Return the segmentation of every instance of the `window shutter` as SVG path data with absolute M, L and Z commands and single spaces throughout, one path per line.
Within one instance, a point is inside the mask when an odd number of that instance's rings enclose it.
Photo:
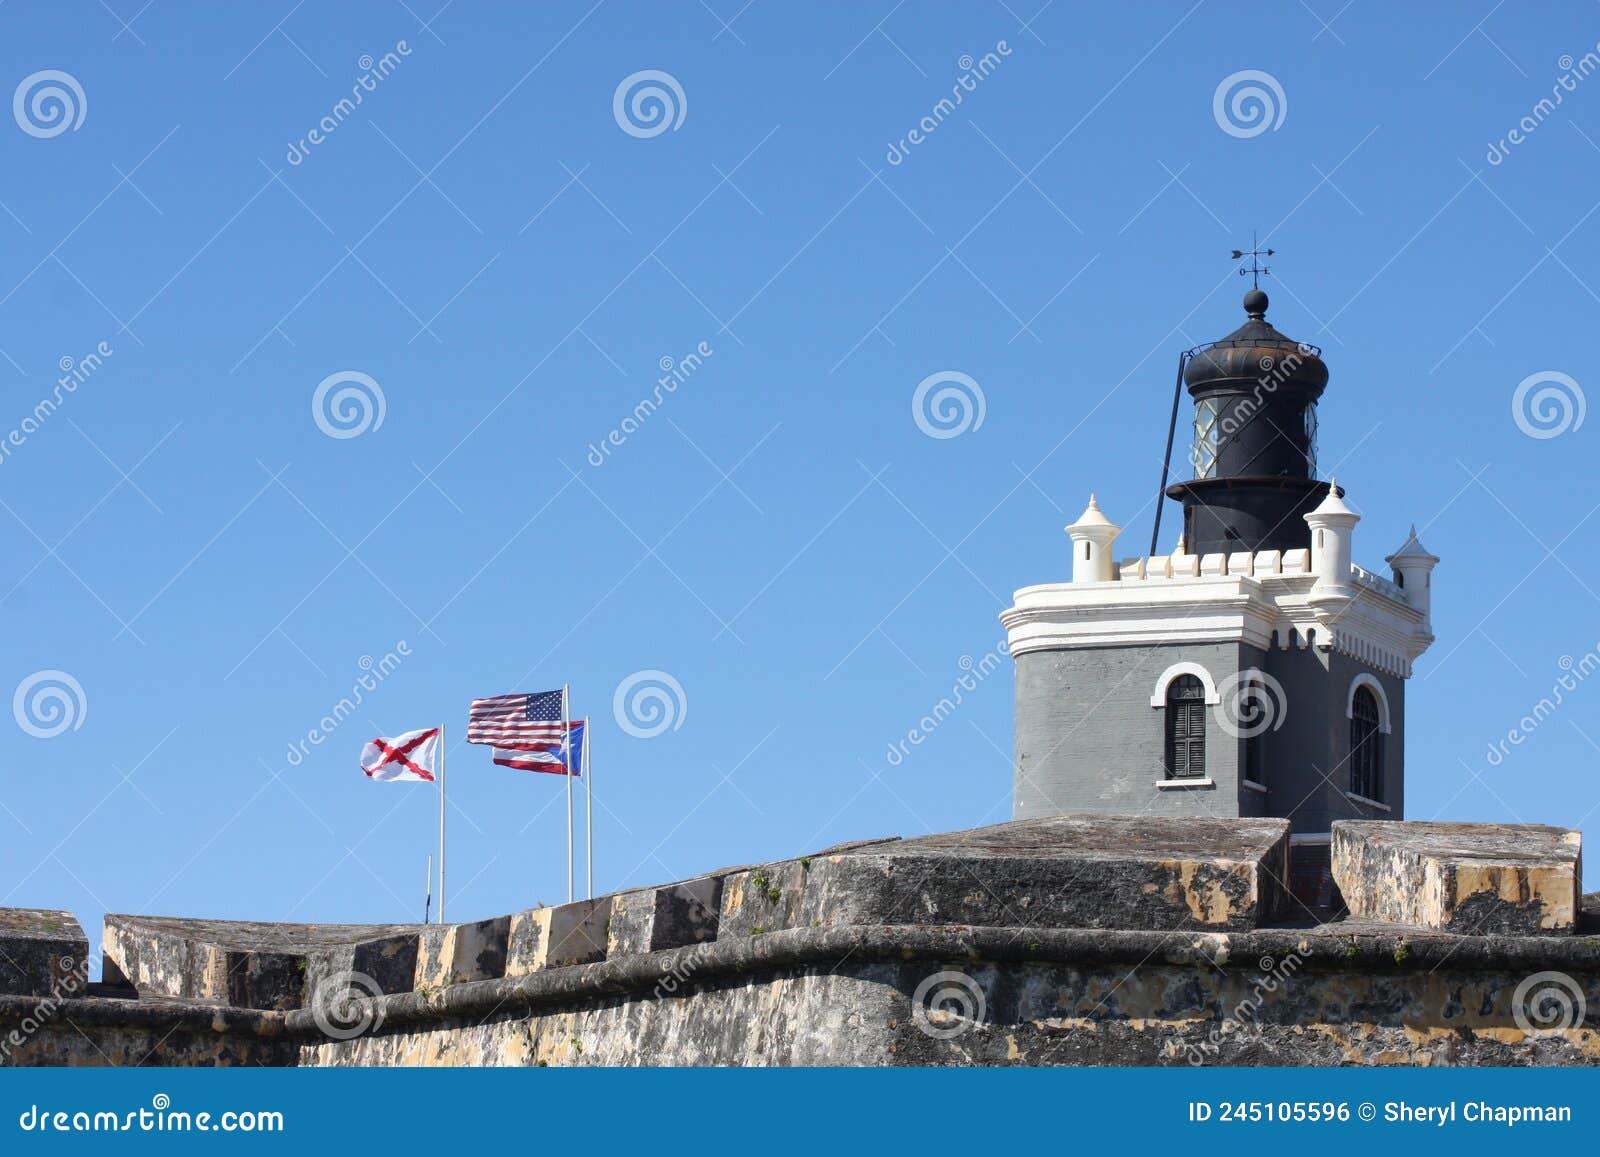
M 1187 753 L 1186 763 L 1187 767 L 1186 774 L 1193 776 L 1203 776 L 1205 770 L 1204 763 L 1205 709 L 1203 703 L 1185 703 L 1182 709 L 1185 745 Z
M 1203 685 L 1193 675 L 1184 675 L 1174 680 L 1168 689 L 1167 697 L 1165 727 L 1167 774 L 1173 778 L 1196 778 L 1205 775 L 1205 750 L 1206 710 Z

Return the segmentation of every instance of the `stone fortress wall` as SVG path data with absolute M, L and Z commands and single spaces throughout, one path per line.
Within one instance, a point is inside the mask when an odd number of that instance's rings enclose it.
M 1600 897 L 1581 898 L 1581 837 L 1559 828 L 1349 821 L 1335 824 L 1332 857 L 1343 906 L 1309 910 L 1289 892 L 1292 849 L 1286 820 L 1066 815 L 921 838 L 879 840 L 467 924 L 313 926 L 108 915 L 103 938 L 104 979 L 86 982 L 87 938 L 67 912 L 0 912 L 0 1062 L 23 1065 L 377 1065 L 1600 1064 Z

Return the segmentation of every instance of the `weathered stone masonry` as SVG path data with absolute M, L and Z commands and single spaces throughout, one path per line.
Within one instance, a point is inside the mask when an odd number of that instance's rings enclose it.
M 8 913 L 0 948 L 20 963 L 0 997 L 0 1043 L 19 1037 L 2 1058 L 12 1064 L 344 1065 L 831 1064 L 1600 1064 L 1600 910 L 1579 900 L 1580 847 L 1576 833 L 1492 825 L 1336 824 L 1333 867 L 1353 914 L 1304 910 L 1284 886 L 1292 864 L 1287 821 L 1069 815 L 907 840 L 883 840 L 471 924 L 440 926 L 295 926 L 108 916 L 106 980 L 88 994 L 54 998 L 64 960 L 76 967 L 88 946 L 65 913 Z M 1552 1019 L 1529 983 L 1554 973 L 1570 1014 Z

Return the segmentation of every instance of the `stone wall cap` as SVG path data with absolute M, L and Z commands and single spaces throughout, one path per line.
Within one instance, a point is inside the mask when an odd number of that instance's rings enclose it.
M 1069 812 L 1063 815 L 1016 821 L 968 830 L 908 838 L 887 844 L 866 844 L 832 854 L 850 856 L 922 857 L 959 850 L 965 858 L 1057 858 L 1109 860 L 1164 859 L 1247 859 L 1262 856 L 1288 834 L 1289 821 L 1275 818 L 1219 818 L 1127 816 Z
M 1572 864 L 1581 851 L 1581 834 L 1576 830 L 1547 825 L 1416 821 L 1337 820 L 1332 823 L 1333 833 L 1375 844 L 1455 860 L 1463 860 L 1558 865 Z
M 75 916 L 66 910 L 0 908 L 0 939 L 17 938 L 59 940 L 63 939 L 84 940 L 84 935 Z
M 165 917 L 115 913 L 106 913 L 105 927 L 179 938 L 247 951 L 329 948 L 418 933 L 432 925 L 278 923 L 200 918 Z

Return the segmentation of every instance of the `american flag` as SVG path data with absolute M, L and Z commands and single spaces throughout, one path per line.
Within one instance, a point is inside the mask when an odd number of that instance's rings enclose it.
M 538 693 L 504 695 L 472 700 L 469 710 L 467 742 L 513 749 L 561 742 L 565 714 L 564 689 Z

